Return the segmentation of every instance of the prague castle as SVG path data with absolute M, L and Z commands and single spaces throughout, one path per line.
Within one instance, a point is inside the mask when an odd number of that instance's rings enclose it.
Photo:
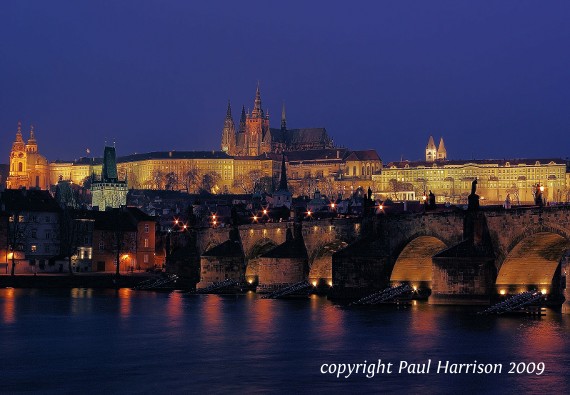
M 318 190 L 328 197 L 347 196 L 358 188 L 371 188 L 377 199 L 406 200 L 420 200 L 431 191 L 439 203 L 465 204 L 473 181 L 476 177 L 482 204 L 500 204 L 509 199 L 514 204 L 529 204 L 533 202 L 536 189 L 540 187 L 546 200 L 550 202 L 566 202 L 570 200 L 570 173 L 567 169 L 567 161 L 559 158 L 480 160 L 450 160 L 442 137 L 437 145 L 431 135 L 425 149 L 425 161 L 399 161 L 383 164 L 375 150 L 353 150 L 336 147 L 324 128 L 288 129 L 283 106 L 280 128 L 270 128 L 268 111 L 262 110 L 259 86 L 256 91 L 253 110 L 249 114 L 242 108 L 239 126 L 236 130 L 229 102 L 222 130 L 221 151 L 167 151 L 128 155 L 115 158 L 115 147 L 106 147 L 104 158 L 83 158 L 73 161 L 54 161 L 48 165 L 46 158 L 40 155 L 33 128 L 27 143 L 23 140 L 20 123 L 12 148 L 6 185 L 8 189 L 29 188 L 47 189 L 61 180 L 68 180 L 81 185 L 92 181 L 93 205 L 101 208 L 121 206 L 128 188 L 177 190 L 192 193 L 203 191 L 214 193 L 250 193 L 260 188 L 270 193 L 279 185 L 284 159 L 287 164 L 288 184 L 293 195 L 311 195 Z
M 48 189 L 50 184 L 49 173 L 49 167 L 47 159 L 43 156 L 39 154 L 33 126 L 31 126 L 30 137 L 26 143 L 24 142 L 21 130 L 21 124 L 19 121 L 15 138 L 10 155 L 9 170 L 9 174 L 6 181 L 6 187 L 9 189 L 31 188 Z

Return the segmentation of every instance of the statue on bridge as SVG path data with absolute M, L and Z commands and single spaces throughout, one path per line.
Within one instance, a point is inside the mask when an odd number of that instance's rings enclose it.
M 479 197 L 476 193 L 477 183 L 477 178 L 475 178 L 472 182 L 471 194 L 468 197 L 468 210 L 471 211 L 477 211 L 479 208 Z
M 544 189 L 544 187 L 541 187 L 540 184 L 537 184 L 536 186 L 536 190 L 534 196 L 535 205 L 537 205 L 541 207 L 544 205 L 543 195 L 542 192 Z
M 429 191 L 429 195 L 428 201 L 429 199 L 429 205 L 428 205 L 430 210 L 435 210 L 436 208 L 436 198 L 434 193 L 430 190 Z

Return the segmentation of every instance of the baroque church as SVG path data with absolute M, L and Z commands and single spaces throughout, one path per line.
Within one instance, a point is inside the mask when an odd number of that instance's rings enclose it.
M 6 189 L 16 189 L 25 188 L 23 189 L 35 188 L 47 190 L 49 186 L 49 165 L 47 159 L 38 153 L 38 145 L 36 140 L 33 126 L 31 126 L 30 133 L 30 137 L 27 142 L 24 142 L 21 129 L 21 122 L 18 122 L 16 137 L 10 155 L 9 174 L 6 180 Z
M 235 125 L 232 115 L 229 101 L 222 134 L 221 150 L 231 156 L 257 156 L 267 153 L 281 153 L 285 151 L 297 151 L 334 148 L 333 140 L 328 135 L 325 128 L 287 129 L 285 107 L 283 105 L 280 128 L 270 128 L 269 112 L 262 109 L 259 85 L 256 91 L 253 110 L 249 114 L 243 105 L 238 130 L 236 131 Z

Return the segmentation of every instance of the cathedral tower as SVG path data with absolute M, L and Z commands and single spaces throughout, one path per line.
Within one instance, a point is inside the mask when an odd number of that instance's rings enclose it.
M 245 138 L 246 144 L 246 150 L 245 155 L 250 156 L 257 156 L 263 153 L 271 151 L 271 139 L 269 127 L 269 116 L 262 110 L 259 85 L 258 83 L 254 104 L 254 108 L 251 113 L 252 114 L 246 116 L 246 125 L 245 123 L 246 134 Z

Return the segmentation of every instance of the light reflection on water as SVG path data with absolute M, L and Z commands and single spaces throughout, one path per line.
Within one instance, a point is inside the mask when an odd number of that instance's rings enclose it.
M 562 393 L 569 391 L 570 345 L 570 318 L 551 311 L 541 319 L 522 317 L 482 317 L 474 314 L 478 309 L 436 306 L 419 303 L 402 310 L 393 307 L 357 308 L 334 305 L 322 297 L 312 296 L 306 300 L 264 300 L 252 293 L 238 296 L 198 295 L 121 290 L 38 290 L 0 289 L 0 351 L 4 361 L 3 367 L 2 392 L 34 391 L 39 392 L 102 392 L 178 393 L 191 391 L 253 393 L 312 392 L 405 391 L 433 393 L 456 393 L 468 389 L 478 392 L 497 392 L 499 388 L 508 389 L 505 393 L 542 391 Z M 416 362 L 447 360 L 457 363 L 487 362 L 504 364 L 504 373 L 510 361 L 546 362 L 546 372 L 543 376 L 513 375 L 485 376 L 471 375 L 448 376 L 431 374 L 427 376 L 393 375 L 368 379 L 362 376 L 340 379 L 319 374 L 321 364 L 335 362 L 354 363 L 373 362 L 378 359 L 398 364 L 401 359 Z

